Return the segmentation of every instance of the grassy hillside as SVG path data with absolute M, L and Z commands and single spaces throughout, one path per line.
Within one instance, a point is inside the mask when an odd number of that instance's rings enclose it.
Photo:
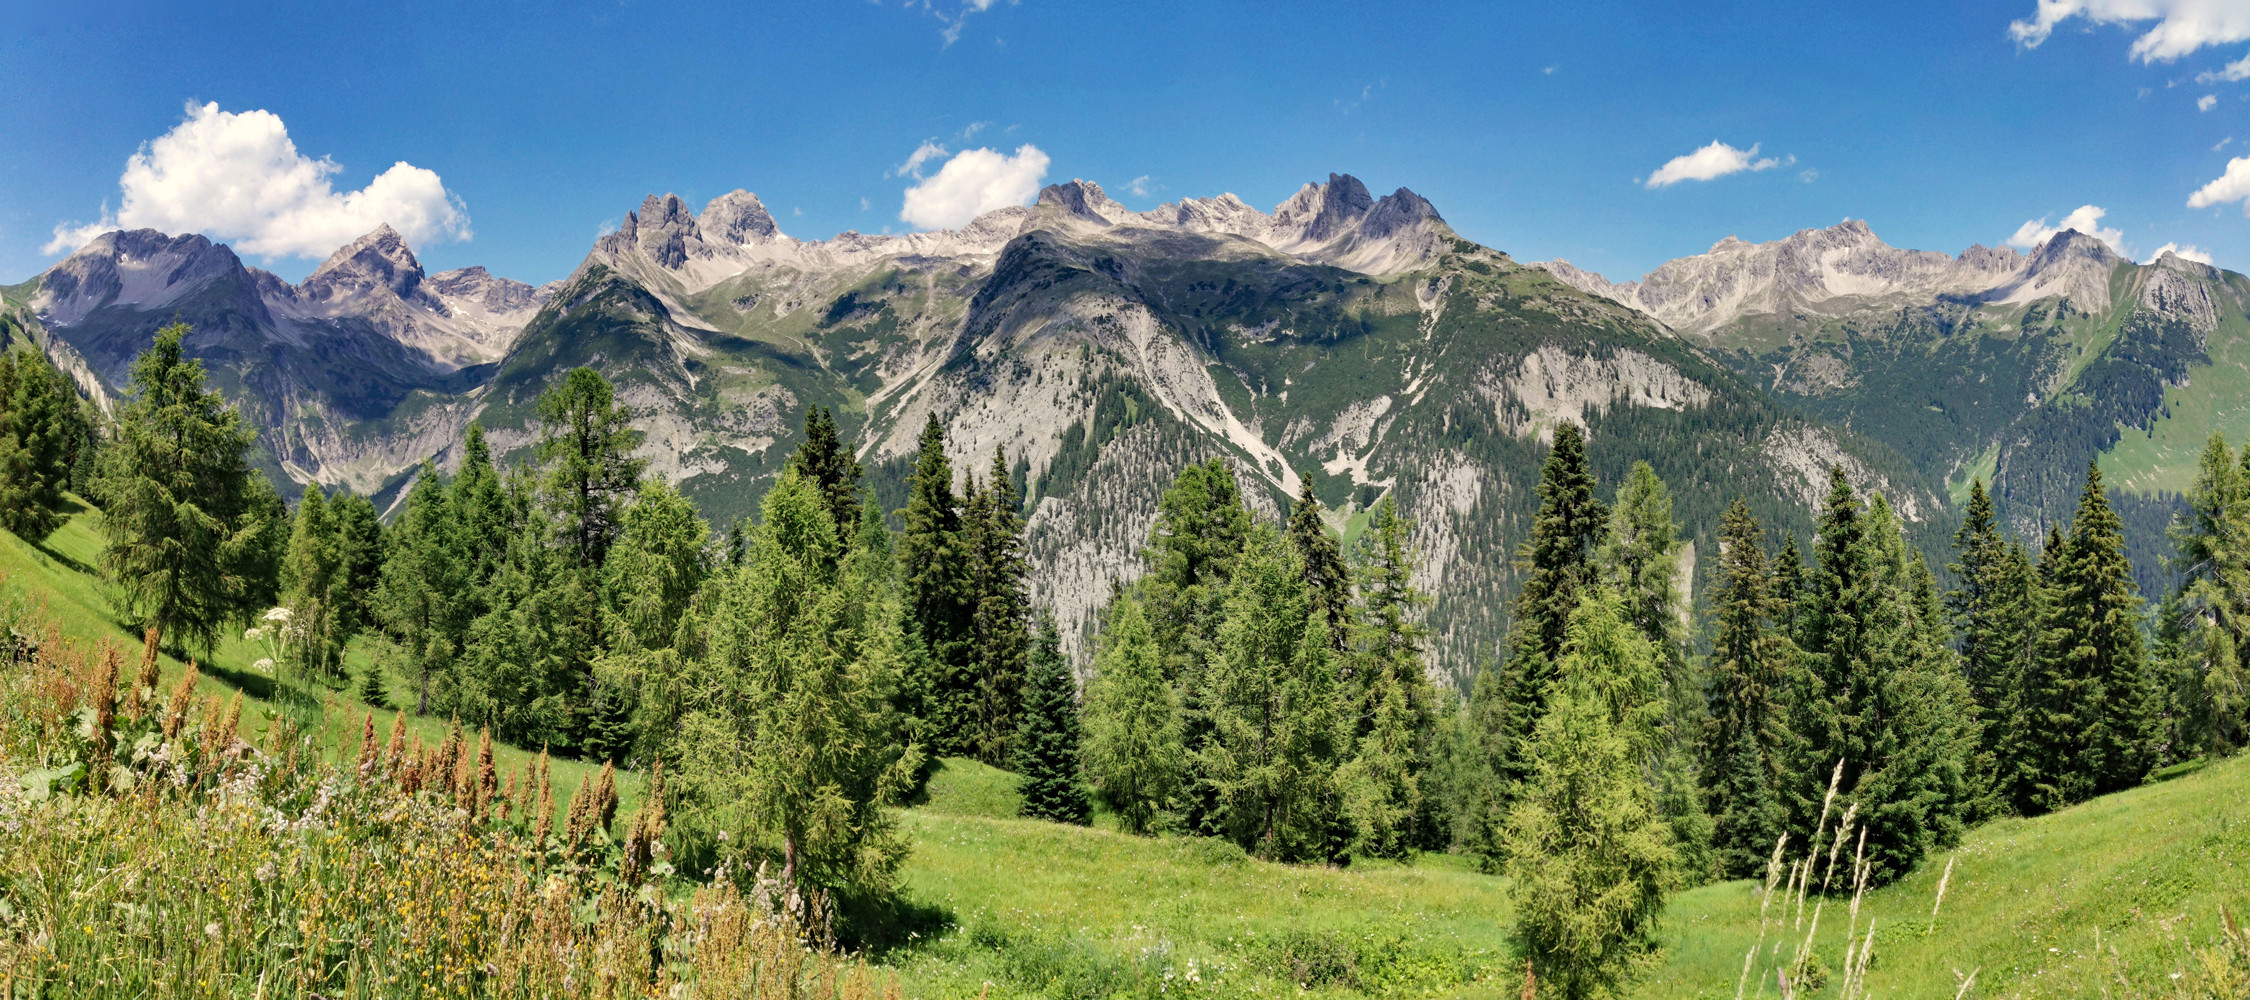
M 1425 856 L 1411 864 L 1357 863 L 1347 868 L 1284 866 L 1255 861 L 1227 843 L 1199 838 L 1127 836 L 1102 816 L 1091 829 L 1018 819 L 1013 775 L 969 761 L 946 760 L 901 822 L 914 843 L 891 939 L 868 955 L 915 997 L 1081 997 L 1215 995 L 1517 996 L 1522 976 L 1508 940 L 1509 886 L 1454 856 Z M 2250 916 L 2250 759 L 2237 758 L 2043 818 L 1994 822 L 1908 879 L 1870 894 L 1861 918 L 1875 921 L 1877 945 L 1870 986 L 1885 997 L 1951 997 L 1972 970 L 1983 997 L 2171 996 L 2172 979 L 2215 934 L 2221 905 Z M 1739 881 L 1683 892 L 1668 908 L 1665 955 L 1638 991 L 1648 997 L 1733 997 L 1745 952 L 1760 938 L 1756 887 Z M 91 514 L 82 512 L 42 547 L 0 535 L 0 576 L 9 595 L 42 606 L 72 642 L 138 645 L 115 620 L 90 566 L 100 545 Z M 209 684 L 235 685 L 261 703 L 268 680 L 246 669 L 253 652 L 236 640 L 218 650 Z M 1840 967 L 1847 916 L 1835 900 L 1820 910 L 1817 950 L 1827 968 Z M 321 710 L 328 743 L 354 742 L 363 706 L 338 693 Z M 587 774 L 576 762 L 556 762 L 559 797 Z M 1932 922 L 1931 909 L 1948 860 L 1954 863 L 1942 910 Z M 1812 924 L 1811 907 L 1788 925 L 1792 946 Z M 426 741 L 442 735 L 440 720 L 416 721 Z M 505 750 L 502 764 L 520 768 L 521 751 Z
M 886 956 L 915 996 L 993 996 L 1108 996 L 1144 984 L 1201 976 L 1202 991 L 1233 995 L 1312 988 L 1408 995 L 1516 996 L 1522 980 L 1505 935 L 1509 909 L 1505 880 L 1477 873 L 1457 857 L 1424 857 L 1412 865 L 1356 864 L 1347 869 L 1291 867 L 1249 860 L 1227 845 L 1193 838 L 1150 839 L 1013 818 L 1012 777 L 972 762 L 946 761 L 925 802 L 905 815 L 917 845 L 905 881 L 912 903 L 952 920 L 933 942 L 916 941 Z M 1909 878 L 1868 895 L 1860 927 L 1875 921 L 1877 946 L 1869 983 L 1878 995 L 1951 998 L 1973 970 L 1979 997 L 2170 996 L 2171 974 L 2189 961 L 2184 948 L 2211 943 L 2222 904 L 2250 916 L 2250 759 L 2238 759 L 2046 817 L 1992 822 Z M 1647 997 L 1732 997 L 1759 928 L 1757 886 L 1738 881 L 1686 891 L 1668 908 L 1665 958 L 1638 990 Z M 1821 906 L 1816 949 L 1829 969 L 1841 967 L 1848 899 Z M 1933 924 L 1931 909 L 1948 860 L 1955 861 L 1943 906 Z M 1811 900 L 1782 953 L 1806 936 L 1817 900 Z
M 142 638 L 118 619 L 97 569 L 103 544 L 97 513 L 81 505 L 62 528 L 42 543 L 32 544 L 13 534 L 0 530 L 0 594 L 27 600 L 50 616 L 68 639 L 93 646 L 109 641 L 123 649 L 130 672 L 142 649 Z M 241 639 L 240 628 L 230 628 L 212 656 L 197 662 L 208 694 L 211 684 L 244 692 L 246 723 L 261 731 L 272 706 L 273 679 L 250 667 L 264 653 Z M 350 690 L 330 691 L 321 688 L 314 716 L 325 747 L 357 753 L 363 716 L 371 709 Z M 601 765 L 557 758 L 552 765 L 557 798 L 562 801 Z M 409 723 L 428 745 L 443 739 L 450 720 L 409 715 Z M 500 746 L 495 753 L 502 769 L 517 772 L 539 749 Z M 637 806 L 641 780 L 636 776 L 620 775 L 619 788 L 624 810 Z M 185 664 L 167 654 L 162 657 L 162 691 L 177 683 Z M 347 666 L 356 677 L 372 653 L 365 643 L 356 643 L 347 656 Z M 375 710 L 380 730 L 387 735 L 396 708 Z M 394 684 L 393 698 L 410 699 L 411 692 Z

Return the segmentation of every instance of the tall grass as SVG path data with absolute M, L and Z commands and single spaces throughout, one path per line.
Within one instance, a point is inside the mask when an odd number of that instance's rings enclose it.
M 120 649 L 76 643 L 50 624 L 25 621 L 20 606 L 0 608 L 18 641 L 0 668 L 0 996 L 241 997 L 724 997 L 859 1000 L 898 995 L 883 976 L 825 946 L 820 921 L 774 905 L 770 880 L 721 878 L 702 886 L 674 882 L 663 856 L 661 810 L 644 807 L 616 838 L 614 781 L 580 787 L 562 830 L 555 830 L 552 784 L 537 764 L 501 785 L 488 739 L 475 746 L 457 730 L 434 748 L 409 740 L 403 719 L 383 739 L 372 717 L 363 720 L 357 760 L 325 760 L 313 735 L 277 718 L 255 742 L 244 736 L 241 697 L 206 698 L 192 672 L 168 693 L 153 693 L 142 675 L 119 683 Z

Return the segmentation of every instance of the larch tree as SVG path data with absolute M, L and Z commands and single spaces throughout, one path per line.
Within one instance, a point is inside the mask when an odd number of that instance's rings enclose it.
M 1139 600 L 1126 595 L 1113 603 L 1098 639 L 1094 671 L 1086 700 L 1085 772 L 1128 833 L 1152 833 L 1171 810 L 1185 780 L 1186 758 L 1178 700 L 1164 673 L 1163 654 Z
M 206 385 L 202 363 L 184 355 L 185 324 L 162 328 L 130 369 L 128 389 L 96 488 L 107 542 L 101 560 L 128 616 L 156 629 L 177 648 L 213 645 L 223 622 L 247 618 L 273 586 L 273 538 L 286 537 L 279 521 L 287 516 L 261 499 L 274 491 L 246 462 L 253 437 L 235 409 Z
M 1597 585 L 1584 591 L 1570 619 L 1553 690 L 1529 746 L 1530 779 L 1509 814 L 1504 834 L 1505 872 L 1510 876 L 1515 900 L 1515 937 L 1546 994 L 1575 1000 L 1619 994 L 1659 946 L 1660 919 L 1666 896 L 1677 884 L 1679 866 L 1668 823 L 1658 814 L 1654 794 L 1639 768 L 1660 714 L 1657 654 L 1624 618 L 1621 600 Z

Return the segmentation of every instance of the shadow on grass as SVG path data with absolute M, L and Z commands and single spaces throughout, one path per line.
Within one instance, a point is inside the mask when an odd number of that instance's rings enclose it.
M 921 903 L 899 895 L 881 898 L 852 897 L 839 900 L 836 922 L 839 944 L 876 960 L 894 953 L 911 951 L 934 942 L 956 923 L 954 912 L 942 906 Z

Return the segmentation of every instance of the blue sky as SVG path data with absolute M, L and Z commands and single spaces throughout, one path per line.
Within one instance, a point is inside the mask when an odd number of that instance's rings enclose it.
M 1356 174 L 1380 194 L 1404 185 L 1428 197 L 1461 234 L 1529 260 L 1564 257 L 1621 281 L 1732 234 L 1754 241 L 1861 217 L 1891 244 L 1956 252 L 2095 205 L 2112 237 L 2141 259 L 2168 243 L 2199 247 L 2223 266 L 2250 267 L 2250 82 L 2224 79 L 2250 49 L 2250 0 L 2050 0 L 2049 34 L 2038 36 L 2035 0 L 1932 4 L 1275 4 L 954 0 L 711 5 L 578 0 L 547 4 L 118 5 L 96 1 L 18 8 L 0 54 L 0 282 L 32 276 L 63 254 L 56 230 L 117 216 L 132 156 L 196 117 L 288 139 L 303 157 L 280 187 L 293 203 L 211 205 L 187 164 L 159 162 L 170 184 L 138 188 L 137 215 L 220 232 L 253 262 L 298 280 L 345 231 L 396 206 L 430 270 L 477 264 L 536 283 L 561 277 L 646 193 L 676 191 L 695 205 L 739 186 L 758 193 L 792 236 L 913 228 L 900 217 L 905 193 L 964 150 L 1038 151 L 1045 183 L 1085 176 L 1131 207 L 1229 191 L 1264 209 L 1332 170 Z M 1772 166 L 1651 187 L 1663 166 L 1718 141 L 1705 160 Z M 903 176 L 897 169 L 925 141 L 946 149 Z M 211 142 L 163 154 L 203 155 Z

